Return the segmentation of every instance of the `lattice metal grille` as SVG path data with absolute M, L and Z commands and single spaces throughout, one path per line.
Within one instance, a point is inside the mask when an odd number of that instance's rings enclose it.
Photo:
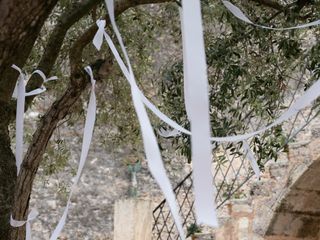
M 155 222 L 153 226 L 154 239 L 160 240 L 163 239 L 174 240 L 179 239 L 178 233 L 170 212 L 165 200 L 164 200 L 153 210 L 153 217 Z M 194 198 L 192 192 L 192 183 L 191 172 L 175 187 L 174 191 L 177 197 L 179 204 L 179 211 L 181 216 L 183 220 L 183 225 L 185 229 L 191 224 L 195 223 L 195 217 L 193 209 Z

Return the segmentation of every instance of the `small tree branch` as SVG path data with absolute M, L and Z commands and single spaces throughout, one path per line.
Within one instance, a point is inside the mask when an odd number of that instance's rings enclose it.
M 275 1 L 269 0 L 250 0 L 252 1 L 260 4 L 267 7 L 280 11 L 284 11 L 286 8 L 286 7 Z

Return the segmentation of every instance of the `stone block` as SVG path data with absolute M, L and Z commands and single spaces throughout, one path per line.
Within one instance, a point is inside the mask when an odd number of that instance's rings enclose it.
M 153 206 L 151 201 L 131 199 L 127 199 L 125 200 L 120 200 L 115 203 L 114 218 L 114 240 L 148 240 L 152 239 L 152 225 L 153 221 L 152 214 Z
M 249 205 L 238 204 L 234 204 L 232 207 L 232 212 L 235 213 L 252 213 L 253 211 L 252 207 Z
M 298 189 L 311 190 L 320 191 L 320 183 L 319 185 L 320 179 L 320 173 L 319 175 L 320 167 L 320 161 L 314 161 L 303 174 L 297 181 L 294 185 L 294 187 Z
M 308 215 L 291 213 L 283 212 L 278 212 L 268 229 L 267 233 L 268 237 L 270 235 L 287 236 L 304 239 L 305 238 L 316 238 L 320 231 L 320 217 L 316 217 Z
M 249 226 L 249 219 L 247 217 L 243 217 L 239 219 L 238 223 L 238 227 L 240 230 L 244 230 L 244 229 L 248 230 Z
M 318 215 L 320 216 L 320 192 L 300 189 L 292 189 L 286 197 L 280 207 L 279 211 L 282 211 L 297 212 L 305 214 Z

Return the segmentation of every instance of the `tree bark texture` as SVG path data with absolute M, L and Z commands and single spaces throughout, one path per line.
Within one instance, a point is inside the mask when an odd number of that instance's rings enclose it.
M 0 105 L 0 239 L 9 239 L 9 231 L 10 227 L 9 224 L 9 220 L 12 204 L 13 202 L 14 190 L 16 179 L 16 172 L 15 157 L 11 150 L 10 145 L 10 141 L 8 129 L 9 119 L 6 117 L 10 114 L 9 109 L 2 105 Z
M 12 92 L 14 88 L 18 74 L 16 70 L 12 69 L 10 65 L 15 64 L 22 68 L 27 59 L 37 38 L 42 26 L 58 0 L 48 0 L 44 1 L 40 0 L 25 1 L 21 0 L 0 0 L 0 77 L 0 101 L 6 103 L 10 101 Z

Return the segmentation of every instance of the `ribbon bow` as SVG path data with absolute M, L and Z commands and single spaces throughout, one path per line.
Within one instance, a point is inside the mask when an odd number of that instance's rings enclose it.
M 39 94 L 47 90 L 43 84 L 41 87 L 26 93 L 26 84 L 28 80 L 26 76 L 18 66 L 12 64 L 12 67 L 20 73 L 15 89 L 13 93 L 13 97 L 17 99 L 16 118 L 16 156 L 17 176 L 20 171 L 20 167 L 22 163 L 23 155 L 23 140 L 24 124 L 25 96 L 31 96 Z M 43 72 L 39 70 L 35 70 L 31 75 L 35 74 L 39 74 L 43 79 L 44 83 L 58 78 L 55 76 L 47 78 Z
M 31 221 L 33 221 L 39 214 L 37 210 L 36 209 L 32 209 L 29 214 L 26 221 L 22 221 L 14 220 L 11 215 L 10 218 L 10 225 L 13 227 L 20 227 L 26 224 L 26 240 L 30 240 L 32 239 L 31 230 Z
M 106 21 L 104 20 L 97 20 L 96 23 L 98 27 L 98 30 L 95 35 L 93 39 L 93 43 L 95 47 L 99 50 L 100 50 L 103 42 L 104 33 L 104 29 L 106 24 Z

